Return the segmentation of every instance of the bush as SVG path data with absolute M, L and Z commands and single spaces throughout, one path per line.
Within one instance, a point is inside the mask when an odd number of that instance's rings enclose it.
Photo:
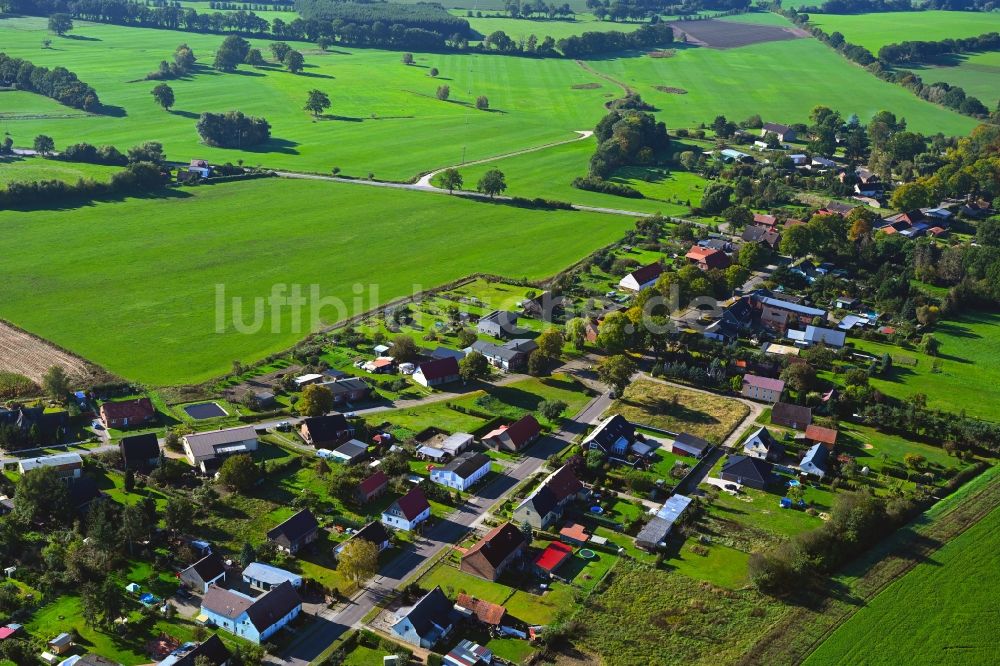
M 270 137 L 270 125 L 266 119 L 249 116 L 245 116 L 241 111 L 230 111 L 224 114 L 203 113 L 197 124 L 197 131 L 207 145 L 226 148 L 244 148 L 266 142 Z
M 643 194 L 634 188 L 629 186 L 611 182 L 594 176 L 589 176 L 585 177 L 578 177 L 573 180 L 572 186 L 579 189 L 635 199 L 645 198 Z

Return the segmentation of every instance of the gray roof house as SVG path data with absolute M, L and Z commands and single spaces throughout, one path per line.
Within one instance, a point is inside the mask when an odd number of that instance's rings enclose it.
M 539 346 L 533 339 L 512 339 L 501 345 L 497 345 L 484 341 L 475 341 L 465 352 L 475 351 L 481 353 L 492 365 L 505 371 L 509 371 L 522 368 L 526 365 L 529 354 Z
M 505 338 L 514 335 L 517 331 L 516 326 L 518 318 L 518 314 L 507 311 L 495 310 L 486 315 L 479 320 L 477 324 L 477 331 L 481 334 L 488 335 L 495 338 Z
M 430 649 L 450 633 L 453 627 L 454 608 L 439 586 L 426 594 L 411 607 L 401 608 L 396 615 L 397 619 L 391 628 L 392 633 L 405 642 L 427 649 Z
M 771 462 L 780 462 L 784 455 L 785 450 L 784 446 L 775 440 L 766 427 L 760 427 L 748 436 L 743 445 L 743 454 L 749 457 L 765 460 Z
M 241 426 L 237 427 L 185 435 L 182 439 L 185 454 L 189 462 L 200 469 L 204 473 L 208 473 L 218 467 L 224 459 L 232 455 L 244 453 L 250 453 L 256 450 L 258 445 L 257 435 L 253 426 Z
M 208 591 L 208 586 L 225 578 L 226 570 L 222 558 L 216 553 L 211 553 L 180 572 L 178 577 L 182 585 L 203 594 Z
M 636 545 L 647 550 L 654 550 L 664 542 L 674 525 L 692 501 L 689 497 L 682 495 L 672 495 L 663 505 L 654 516 L 640 531 L 636 537 Z
M 822 478 L 828 471 L 828 463 L 830 452 L 822 443 L 817 443 L 806 452 L 799 466 L 803 473 Z

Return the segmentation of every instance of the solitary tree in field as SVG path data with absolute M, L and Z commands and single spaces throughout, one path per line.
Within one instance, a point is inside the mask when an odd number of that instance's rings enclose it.
M 49 16 L 48 29 L 59 36 L 63 36 L 68 32 L 72 30 L 74 26 L 71 16 L 69 14 L 61 13 L 56 13 Z
M 317 45 L 320 50 L 326 52 L 332 42 L 329 38 L 325 36 L 321 36 L 317 41 Z
M 156 86 L 152 89 L 151 93 L 156 103 L 166 110 L 169 110 L 174 105 L 175 99 L 174 93 L 171 87 L 167 84 L 161 83 Z
M 308 92 L 307 102 L 304 109 L 313 113 L 314 117 L 318 117 L 320 114 L 331 106 L 331 102 L 327 94 L 319 90 L 313 89 Z
M 34 150 L 44 156 L 46 156 L 53 152 L 55 147 L 53 139 L 46 135 L 39 135 L 34 138 L 33 146 Z
M 270 44 L 270 50 L 275 60 L 280 63 L 284 62 L 284 59 L 288 52 L 292 50 L 288 44 L 284 42 L 275 42 Z
M 50 49 L 51 47 L 51 43 L 52 43 L 50 39 L 45 39 L 43 40 L 42 41 L 42 45 L 44 49 Z
M 490 168 L 480 179 L 477 184 L 477 190 L 488 195 L 491 199 L 505 191 L 507 186 L 503 172 L 496 168 Z
M 432 77 L 437 77 L 439 73 L 439 71 L 436 67 L 432 67 L 429 71 L 429 75 Z
M 413 53 L 407 52 L 403 54 L 403 55 L 401 60 L 403 64 L 408 65 L 413 65 L 414 61 Z
M 449 193 L 453 193 L 454 189 L 460 189 L 463 184 L 463 178 L 457 169 L 449 168 L 444 171 L 441 176 L 441 182 L 442 186 L 448 189 Z
M 448 100 L 450 96 L 450 87 L 447 85 L 443 85 L 438 87 L 436 95 L 439 100 L 444 101 Z
M 304 58 L 300 52 L 291 49 L 285 56 L 283 62 L 289 72 L 296 73 L 302 71 L 304 64 Z
M 476 100 L 476 108 L 479 110 L 489 110 L 489 102 L 487 96 L 479 95 Z
M 235 71 L 238 65 L 244 62 L 251 47 L 249 42 L 239 36 L 231 35 L 225 38 L 217 51 L 213 65 L 215 69 L 222 71 L 229 72 Z

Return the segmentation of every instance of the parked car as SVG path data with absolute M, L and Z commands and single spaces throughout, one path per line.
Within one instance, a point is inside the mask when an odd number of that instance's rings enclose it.
M 288 421 L 282 421 L 277 424 L 276 429 L 279 431 L 286 432 L 292 429 L 291 423 Z

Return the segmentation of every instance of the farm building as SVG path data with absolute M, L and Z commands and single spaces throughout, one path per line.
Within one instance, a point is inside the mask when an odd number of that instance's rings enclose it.
M 780 142 L 794 142 L 798 134 L 793 129 L 782 124 L 774 123 L 764 123 L 762 127 L 760 136 L 764 138 L 769 134 L 775 135 Z
M 388 477 L 383 471 L 379 470 L 366 478 L 359 484 L 355 494 L 356 501 L 360 504 L 365 504 L 385 494 L 388 486 Z
M 821 343 L 834 348 L 839 348 L 844 346 L 846 336 L 846 332 L 841 330 L 828 329 L 809 325 L 802 331 L 789 329 L 786 333 L 787 337 L 797 345 L 803 347 L 809 347 Z
M 713 446 L 707 441 L 694 435 L 687 433 L 679 433 L 675 438 L 672 445 L 672 452 L 679 455 L 686 455 L 700 458 Z
M 366 458 L 367 456 L 367 446 L 362 442 L 356 439 L 352 439 L 337 447 L 332 452 L 331 459 L 344 464 L 353 464 Z

